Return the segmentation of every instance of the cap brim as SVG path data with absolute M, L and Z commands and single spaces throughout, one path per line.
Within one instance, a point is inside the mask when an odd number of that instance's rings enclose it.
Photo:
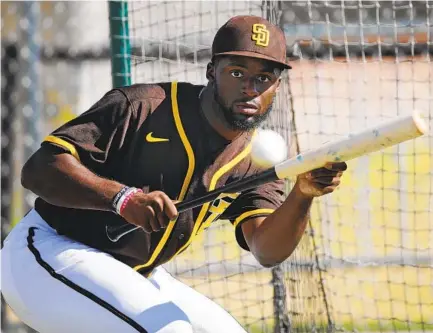
M 232 52 L 227 52 L 217 53 L 212 56 L 230 55 L 234 55 L 243 56 L 261 59 L 267 60 L 284 66 L 284 68 L 289 69 L 293 68 L 285 62 L 278 61 L 274 58 L 258 53 L 249 51 L 248 51 L 230 51 Z

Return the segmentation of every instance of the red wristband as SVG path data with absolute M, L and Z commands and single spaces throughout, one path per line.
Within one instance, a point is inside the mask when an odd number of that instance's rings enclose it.
M 140 189 L 135 188 L 135 189 L 127 194 L 123 200 L 123 201 L 119 209 L 119 215 L 122 215 L 122 213 L 124 209 L 129 201 L 136 193 L 142 192 L 144 192 Z

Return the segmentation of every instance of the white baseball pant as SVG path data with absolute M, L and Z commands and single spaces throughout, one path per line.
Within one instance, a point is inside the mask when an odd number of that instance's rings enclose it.
M 20 319 L 28 325 L 41 333 L 114 333 L 143 332 L 154 333 L 189 333 L 193 332 L 214 333 L 228 332 L 233 333 L 246 332 L 233 317 L 214 302 L 174 278 L 161 267 L 157 268 L 150 278 L 145 278 L 126 265 L 109 255 L 57 234 L 39 215 L 36 211 L 32 210 L 11 232 L 6 239 L 1 253 L 2 291 L 5 300 Z

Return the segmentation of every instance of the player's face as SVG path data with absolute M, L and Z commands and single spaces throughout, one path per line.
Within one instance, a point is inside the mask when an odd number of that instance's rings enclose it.
M 239 130 L 249 130 L 258 127 L 260 123 L 266 119 L 272 107 L 275 95 L 280 83 L 281 70 L 273 62 L 258 59 L 239 56 L 225 56 L 217 59 L 214 69 L 214 96 L 216 101 L 220 106 L 222 112 L 227 123 L 232 129 Z

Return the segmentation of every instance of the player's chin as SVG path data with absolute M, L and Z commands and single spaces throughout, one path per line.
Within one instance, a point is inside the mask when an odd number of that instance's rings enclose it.
M 246 131 L 252 130 L 258 127 L 260 123 L 260 122 L 256 121 L 255 117 L 251 117 L 239 116 L 240 115 L 231 117 L 230 121 L 229 122 L 232 129 Z
M 225 115 L 227 121 L 231 128 L 237 130 L 242 130 L 246 131 L 251 130 L 256 128 L 266 119 L 266 115 L 261 114 L 259 110 L 253 114 L 246 114 L 238 112 L 235 108 L 227 109 Z
M 231 109 L 231 118 L 236 121 L 248 123 L 252 124 L 259 121 L 263 117 L 261 112 L 260 109 L 256 109 L 240 108 L 235 107 Z
M 232 114 L 232 119 L 236 121 L 248 122 L 252 122 L 254 119 L 254 115 L 240 113 L 234 112 Z

